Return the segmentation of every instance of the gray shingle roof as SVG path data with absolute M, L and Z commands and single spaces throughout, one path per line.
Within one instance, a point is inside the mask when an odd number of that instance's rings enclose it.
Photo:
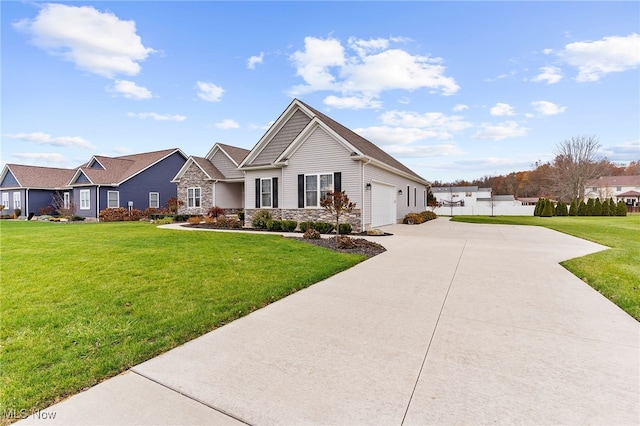
M 68 187 L 69 181 L 75 173 L 75 169 L 68 169 L 44 167 L 13 164 L 7 164 L 7 167 L 14 177 L 19 183 L 21 187 L 28 188 L 52 189 Z

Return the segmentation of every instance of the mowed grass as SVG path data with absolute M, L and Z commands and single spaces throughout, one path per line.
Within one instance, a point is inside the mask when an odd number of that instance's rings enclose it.
M 40 409 L 244 315 L 363 261 L 366 257 L 339 253 L 275 235 L 167 230 L 143 223 L 114 223 L 72 224 L 4 221 L 0 223 L 1 263 L 1 299 L 0 408 L 2 414 Z
M 566 268 L 616 304 L 640 322 L 640 215 L 634 214 L 624 217 L 522 217 L 500 216 L 496 217 L 456 216 L 452 220 L 464 222 L 543 226 L 610 247 L 610 249 L 560 263 Z

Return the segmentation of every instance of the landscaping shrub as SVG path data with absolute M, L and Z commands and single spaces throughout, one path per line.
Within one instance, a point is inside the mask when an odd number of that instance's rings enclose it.
M 48 205 L 48 206 L 38 209 L 38 214 L 39 216 L 43 216 L 47 215 L 49 216 L 53 215 L 54 211 L 54 209 L 52 206 Z
M 341 235 L 336 237 L 336 244 L 338 248 L 343 249 L 347 249 L 355 247 L 355 242 L 349 237 L 345 235 Z
M 216 218 L 219 216 L 223 216 L 225 215 L 225 211 L 223 208 L 216 206 L 212 206 L 208 211 L 207 215 L 210 217 Z
M 282 223 L 282 230 L 286 232 L 294 232 L 297 226 L 298 225 L 296 221 L 292 220 L 283 220 Z
M 312 225 L 313 228 L 322 234 L 327 234 L 334 230 L 334 225 L 330 223 L 326 222 L 313 222 Z
M 313 229 L 313 225 L 312 227 L 313 222 L 307 221 L 302 221 L 304 222 L 300 222 L 299 225 L 301 232 L 305 232 L 309 229 Z
M 15 209 L 14 210 L 14 218 L 16 218 L 20 217 L 22 212 L 21 209 L 17 208 Z
M 346 235 L 351 234 L 352 230 L 352 228 L 351 224 L 347 223 L 343 223 L 339 225 L 339 234 L 342 235 Z
M 189 217 L 187 220 L 188 223 L 193 225 L 194 224 L 198 224 L 202 221 L 202 217 L 198 216 L 191 216 L 193 217 Z
M 209 224 L 217 224 L 217 219 L 211 216 L 205 216 L 204 219 L 204 223 Z
M 268 220 L 266 224 L 266 229 L 270 231 L 281 231 L 282 229 L 282 221 L 280 220 Z
M 161 225 L 170 224 L 174 222 L 174 217 L 172 216 L 165 216 L 165 217 L 154 219 L 155 223 Z
M 321 239 L 320 232 L 315 229 L 311 228 L 308 228 L 304 233 L 303 238 L 308 239 Z
M 189 217 L 189 215 L 185 214 L 176 214 L 174 217 L 174 221 L 177 222 L 186 222 Z
M 617 207 L 616 214 L 618 216 L 627 216 L 627 207 L 625 203 L 621 200 L 617 203 Z
M 577 209 L 578 211 L 577 203 L 575 199 L 574 198 L 571 202 L 569 210 L 569 216 L 577 216 Z
M 252 219 L 252 227 L 260 229 L 267 229 L 267 222 L 273 219 L 271 212 L 267 210 L 260 210 L 256 212 Z
M 75 215 L 71 217 L 71 221 L 84 221 L 85 219 L 86 218 L 81 216 Z
M 426 221 L 433 220 L 437 218 L 437 215 L 432 211 L 427 211 L 429 210 L 419 213 L 425 220 Z
M 553 217 L 554 213 L 554 209 L 553 202 L 547 199 L 543 201 L 543 205 L 542 210 L 540 214 L 541 217 Z
M 424 222 L 425 221 L 424 219 L 420 214 L 416 213 L 407 213 L 409 214 L 405 215 L 402 221 L 403 224 L 420 224 Z
M 556 207 L 555 211 L 555 215 L 558 216 L 568 216 L 568 209 L 566 203 L 562 201 L 559 201 Z
M 236 214 L 238 215 L 238 219 L 243 222 L 244 222 L 245 216 L 245 215 L 244 211 L 240 211 Z
M 585 202 L 583 201 L 581 201 L 578 207 L 578 211 L 577 215 L 580 216 L 587 216 L 587 206 Z
M 127 208 L 122 207 L 118 208 L 111 208 L 105 209 L 99 212 L 99 219 L 105 222 L 122 221 L 138 221 L 144 217 L 143 211 L 137 209 L 133 209 L 129 210 Z

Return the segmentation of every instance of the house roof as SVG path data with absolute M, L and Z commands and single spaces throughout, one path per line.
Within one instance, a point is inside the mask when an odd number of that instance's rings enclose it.
M 592 180 L 587 182 L 586 187 L 600 187 L 623 186 L 640 186 L 640 175 L 628 175 L 626 176 L 603 176 L 597 179 Z
M 1 182 L 9 171 L 22 188 L 55 189 L 68 187 L 68 183 L 76 171 L 72 169 L 54 168 L 14 164 L 6 164 L 0 179 Z
M 199 157 L 192 156 L 191 159 L 201 168 L 204 173 L 208 175 L 210 179 L 224 179 L 225 177 L 222 172 L 211 163 L 207 158 Z
M 431 187 L 432 194 L 433 193 L 438 193 L 459 192 L 476 192 L 480 189 L 476 186 L 444 186 L 442 187 Z
M 233 146 L 220 143 L 216 144 L 238 165 L 240 164 L 249 153 L 250 151 L 246 149 Z
M 623 193 L 617 194 L 616 197 L 640 197 L 640 192 L 631 190 Z
M 370 159 L 398 173 L 406 175 L 421 182 L 428 183 L 424 179 L 390 155 L 371 142 L 334 120 L 298 99 L 294 99 L 288 107 L 279 117 L 246 157 L 239 168 L 273 166 L 284 161 L 288 153 L 295 149 L 295 144 L 302 140 L 300 136 L 308 129 L 315 125 L 320 125 L 338 137 L 343 144 L 353 151 L 353 159 Z
M 72 185 L 82 173 L 86 176 L 90 183 L 98 185 L 118 185 L 140 173 L 160 161 L 178 151 L 185 159 L 186 156 L 180 149 L 176 148 L 117 157 L 95 156 L 88 162 L 78 168 L 71 179 L 70 184 Z

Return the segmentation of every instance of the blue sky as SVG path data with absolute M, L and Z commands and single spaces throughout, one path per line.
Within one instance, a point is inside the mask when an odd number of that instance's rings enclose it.
M 189 1 L 174 2 L 1 2 L 2 86 L 0 162 L 75 168 L 95 154 L 114 156 L 178 147 L 188 155 L 204 156 L 216 141 L 251 149 L 295 96 L 380 146 L 428 180 L 453 181 L 530 169 L 535 161 L 552 161 L 557 144 L 573 136 L 596 135 L 602 146 L 601 154 L 617 164 L 640 159 L 640 2 L 242 2 Z

